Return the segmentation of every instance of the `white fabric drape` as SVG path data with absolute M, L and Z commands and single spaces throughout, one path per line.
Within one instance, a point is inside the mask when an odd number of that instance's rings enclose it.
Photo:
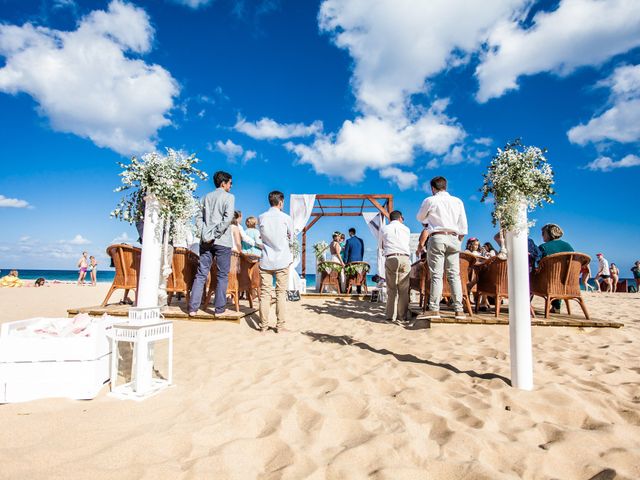
M 293 221 L 294 233 L 296 237 L 300 234 L 309 221 L 315 201 L 316 194 L 292 194 L 290 197 L 290 215 Z M 301 261 L 302 251 L 298 257 L 299 258 L 295 258 L 293 263 L 290 267 L 288 287 L 288 290 L 301 290 L 301 279 L 296 270 Z
M 381 228 L 386 222 L 382 214 L 378 212 L 363 212 L 362 215 L 371 233 L 377 241 L 377 274 L 384 278 L 385 273 L 384 260 L 382 246 Z

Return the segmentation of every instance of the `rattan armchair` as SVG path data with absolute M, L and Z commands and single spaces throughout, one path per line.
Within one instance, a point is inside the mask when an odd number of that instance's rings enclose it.
M 549 317 L 551 302 L 555 300 L 564 300 L 566 304 L 569 315 L 571 315 L 569 300 L 577 300 L 586 318 L 590 318 L 585 302 L 581 295 L 580 285 L 579 281 L 581 268 L 589 263 L 591 259 L 587 254 L 572 252 L 554 254 L 543 258 L 540 262 L 538 268 L 531 274 L 530 287 L 532 296 L 539 296 L 545 299 L 545 318 Z
M 174 294 L 181 293 L 185 295 L 187 306 L 189 303 L 190 293 L 198 267 L 199 261 L 198 255 L 186 248 L 180 247 L 176 247 L 173 252 L 172 261 L 172 271 L 167 280 L 167 304 L 170 305 Z
M 240 265 L 239 288 L 240 293 L 244 291 L 249 302 L 250 308 L 253 308 L 253 298 L 259 298 L 260 290 L 260 274 L 259 265 L 260 257 L 243 253 L 240 256 Z
M 508 284 L 507 261 L 496 256 L 489 259 L 478 269 L 478 280 L 476 285 L 475 304 L 475 311 L 478 312 L 480 303 L 483 296 L 492 297 L 495 299 L 495 317 L 499 316 L 502 300 L 508 298 Z
M 125 289 L 124 296 L 126 299 L 130 290 L 137 290 L 138 275 L 140 268 L 141 249 L 125 244 L 116 244 L 108 247 L 106 251 L 111 258 L 115 269 L 115 276 L 113 282 L 105 299 L 102 303 L 102 306 L 106 306 L 113 292 L 119 289 Z
M 428 278 L 428 268 L 425 261 L 419 260 L 411 265 L 410 278 L 410 290 L 414 290 L 419 292 L 420 297 L 419 302 L 419 307 L 424 307 L 425 295 L 426 287 L 425 285 Z

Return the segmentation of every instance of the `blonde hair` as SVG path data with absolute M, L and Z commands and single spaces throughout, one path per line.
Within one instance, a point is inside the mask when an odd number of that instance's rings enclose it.
M 250 216 L 246 218 L 245 224 L 247 228 L 255 228 L 257 225 L 257 221 L 256 217 Z
M 554 224 L 548 224 L 541 228 L 544 232 L 545 231 L 551 240 L 555 240 L 559 239 L 563 236 L 564 232 L 563 231 L 558 225 Z

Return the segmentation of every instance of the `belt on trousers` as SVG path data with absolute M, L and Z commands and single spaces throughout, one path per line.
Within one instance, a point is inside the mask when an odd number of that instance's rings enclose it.
M 437 232 L 432 232 L 431 235 L 453 235 L 457 236 L 458 234 L 457 232 L 447 231 L 435 231 Z
M 391 254 L 384 256 L 387 258 L 393 257 L 404 256 L 408 257 L 411 255 L 399 253 L 393 253 L 395 254 Z

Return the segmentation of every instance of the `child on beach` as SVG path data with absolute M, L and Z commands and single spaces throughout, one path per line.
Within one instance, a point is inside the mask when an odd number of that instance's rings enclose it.
M 87 270 L 90 272 L 92 286 L 96 286 L 97 282 L 97 267 L 98 263 L 95 258 L 94 256 L 90 256 L 90 260 L 89 265 Z

